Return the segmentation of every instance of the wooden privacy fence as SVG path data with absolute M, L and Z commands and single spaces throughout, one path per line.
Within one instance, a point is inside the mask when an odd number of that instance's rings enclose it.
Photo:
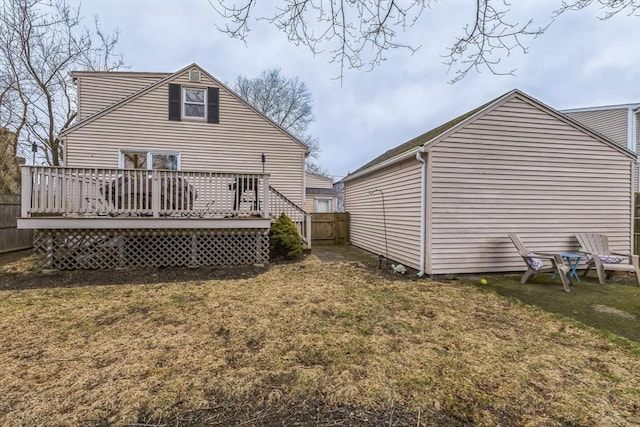
M 349 213 L 311 213 L 311 237 L 313 245 L 345 245 L 349 240 Z
M 33 234 L 31 230 L 20 230 L 16 228 L 17 219 L 20 215 L 21 198 L 20 195 L 10 194 L 0 194 L 0 253 L 8 252 L 26 249 L 33 247 Z

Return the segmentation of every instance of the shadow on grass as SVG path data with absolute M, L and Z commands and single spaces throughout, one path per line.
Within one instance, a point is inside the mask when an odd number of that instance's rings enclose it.
M 546 311 L 561 314 L 593 327 L 615 334 L 640 343 L 640 287 L 637 286 L 634 278 L 621 275 L 608 279 L 606 285 L 600 285 L 593 271 L 585 278 L 580 271 L 580 281 L 571 287 L 571 292 L 564 292 L 560 281 L 552 278 L 550 274 L 536 275 L 525 284 L 520 284 L 521 274 L 488 275 L 483 277 L 488 281 L 487 285 L 480 285 L 481 276 L 466 276 L 461 278 L 462 281 L 474 284 L 478 287 L 492 290 L 501 295 L 516 298 L 524 303 L 536 306 Z
M 246 399 L 230 399 L 220 395 L 206 408 L 177 411 L 176 415 L 162 420 L 140 414 L 138 425 L 174 425 L 182 427 L 240 425 L 265 426 L 301 425 L 325 427 L 334 426 L 410 426 L 421 425 L 453 427 L 471 425 L 464 420 L 460 420 L 443 411 L 429 410 L 422 412 L 410 411 L 403 407 L 369 408 L 346 404 L 331 404 L 313 397 L 303 401 L 283 398 L 275 401 L 269 401 L 256 396 Z
M 137 284 L 173 283 L 192 282 L 196 285 L 207 280 L 222 280 L 245 279 L 255 277 L 267 271 L 268 267 L 245 266 L 235 267 L 210 267 L 206 266 L 194 268 L 182 267 L 162 267 L 131 269 L 61 271 L 57 270 L 43 271 L 35 267 L 35 261 L 32 251 L 22 251 L 0 255 L 0 291 L 53 288 L 58 287 L 74 287 Z

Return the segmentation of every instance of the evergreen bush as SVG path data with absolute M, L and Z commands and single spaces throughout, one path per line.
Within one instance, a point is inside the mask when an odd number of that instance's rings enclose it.
M 302 240 L 292 220 L 283 212 L 272 226 L 269 234 L 270 242 L 270 255 L 271 259 L 296 259 L 301 256 L 303 249 L 303 245 Z

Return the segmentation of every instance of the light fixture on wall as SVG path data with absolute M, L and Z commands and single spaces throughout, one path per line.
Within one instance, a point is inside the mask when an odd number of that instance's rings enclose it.
M 32 165 L 35 166 L 35 162 L 37 149 L 37 143 L 35 142 L 33 142 L 31 147 L 33 154 L 33 156 Z

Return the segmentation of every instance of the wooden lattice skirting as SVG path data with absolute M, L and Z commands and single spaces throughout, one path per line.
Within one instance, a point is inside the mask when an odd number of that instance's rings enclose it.
M 102 230 L 80 229 L 62 230 L 36 230 L 34 237 L 35 252 L 39 255 L 42 267 L 62 270 L 85 269 L 106 269 L 128 267 L 193 266 L 217 266 L 248 265 L 267 262 L 269 255 L 268 229 L 200 229 L 196 230 L 172 229 L 124 229 Z

